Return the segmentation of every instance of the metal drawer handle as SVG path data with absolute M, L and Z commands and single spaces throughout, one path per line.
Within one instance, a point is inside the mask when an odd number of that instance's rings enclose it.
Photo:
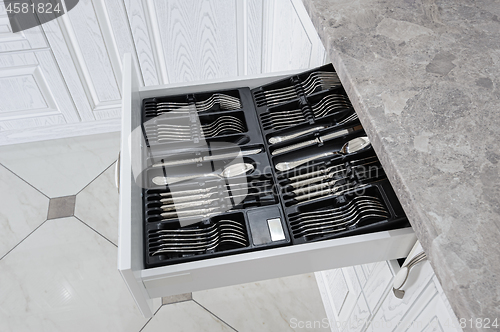
M 394 279 L 393 286 L 393 292 L 396 297 L 400 299 L 404 298 L 405 291 L 401 289 L 405 284 L 408 278 L 411 268 L 423 261 L 427 259 L 425 252 L 421 252 L 413 257 L 408 263 L 407 265 L 403 266 L 397 274 Z
M 121 152 L 119 152 L 117 161 L 115 165 L 115 185 L 118 191 L 119 194 L 120 192 L 120 156 Z

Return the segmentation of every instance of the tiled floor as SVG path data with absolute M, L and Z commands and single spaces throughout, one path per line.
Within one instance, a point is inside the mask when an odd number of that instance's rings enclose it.
M 291 331 L 290 320 L 323 320 L 326 316 L 314 276 L 310 274 L 204 291 L 164 299 L 163 305 L 157 300 L 158 310 L 153 318 L 148 320 L 142 317 L 116 268 L 118 220 L 118 195 L 114 186 L 114 165 L 119 148 L 119 134 L 107 134 L 84 137 L 0 147 L 0 331 L 94 331 L 129 331 L 136 332 L 175 331 Z

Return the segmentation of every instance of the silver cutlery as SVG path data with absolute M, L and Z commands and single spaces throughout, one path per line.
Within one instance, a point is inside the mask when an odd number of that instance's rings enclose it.
M 187 200 L 189 201 L 179 202 L 176 198 L 174 203 L 166 204 L 159 207 L 165 211 L 168 211 L 177 210 L 177 211 L 188 208 L 197 207 L 208 205 L 218 201 L 223 203 L 225 200 L 232 199 L 242 197 L 252 196 L 254 197 L 272 193 L 272 191 L 265 191 L 258 193 L 249 193 L 237 195 L 232 195 L 220 198 L 200 198 L 196 200 L 195 199 Z
M 220 154 L 189 159 L 177 160 L 162 162 L 153 164 L 152 167 L 162 167 L 182 165 L 184 164 L 199 163 L 211 161 L 221 160 L 258 154 L 262 152 L 262 148 L 258 148 L 254 149 L 246 150 L 241 150 L 237 153 L 232 153 Z
M 151 256 L 164 253 L 199 252 L 203 252 L 215 249 L 222 244 L 232 244 L 238 247 L 244 247 L 248 246 L 248 241 L 244 229 L 244 225 L 230 220 L 222 220 L 208 227 L 197 229 L 181 230 L 161 230 L 149 235 L 150 244 L 149 248 L 149 252 Z
M 339 125 L 346 124 L 346 123 L 354 121 L 358 119 L 358 117 L 357 113 L 354 112 L 354 113 L 345 118 L 337 123 L 337 125 Z
M 188 195 L 184 195 L 178 194 L 181 192 L 176 192 L 170 197 L 161 198 L 158 202 L 164 204 L 182 203 L 191 201 L 209 199 L 213 196 L 221 193 L 222 192 L 228 192 L 229 190 L 221 188 L 217 191 L 211 191 L 203 193 L 197 194 Z M 255 195 L 263 193 L 269 191 L 264 188 L 267 188 L 272 185 L 271 181 L 267 181 L 263 184 L 258 186 L 249 186 L 247 182 L 243 183 L 231 185 L 231 189 L 230 190 L 232 193 L 237 192 L 247 189 L 248 195 Z M 155 200 L 150 202 L 156 202 Z M 257 190 L 257 192 L 254 191 Z
M 397 298 L 401 299 L 405 296 L 405 291 L 401 289 L 406 282 L 409 276 L 410 271 L 414 266 L 423 261 L 427 259 L 426 252 L 421 252 L 413 257 L 406 265 L 404 265 L 396 275 L 394 279 L 393 286 L 393 293 Z
M 267 91 L 258 91 L 254 94 L 257 105 L 259 107 L 266 105 L 271 106 L 277 105 L 296 98 L 297 94 L 295 86 L 285 87 Z M 306 95 L 312 94 L 317 88 L 326 89 L 332 88 L 340 85 L 340 80 L 335 72 L 326 72 L 318 71 L 310 74 L 307 79 L 300 83 Z
M 156 251 L 166 247 L 181 249 L 186 249 L 186 247 L 203 245 L 208 246 L 215 241 L 221 236 L 240 240 L 241 241 L 246 241 L 245 236 L 238 233 L 233 230 L 229 233 L 225 231 L 217 232 L 207 237 L 199 236 L 196 238 L 162 238 L 153 242 L 150 242 L 149 251 Z
M 186 196 L 202 194 L 210 192 L 214 189 L 226 190 L 226 185 L 222 186 L 213 186 L 205 188 L 196 189 L 188 190 L 179 190 L 179 191 L 171 189 L 172 191 L 164 193 L 157 193 L 159 196 L 168 198 L 173 199 L 172 195 L 179 196 Z M 233 183 L 230 185 L 231 191 L 236 190 L 242 190 L 233 187 L 237 186 L 245 186 L 249 189 L 253 189 L 262 187 L 267 185 L 267 183 L 271 184 L 270 180 L 253 180 L 247 184 L 247 182 L 241 183 Z M 255 185 L 258 183 L 266 183 L 262 185 Z
M 294 188 L 300 188 L 317 182 L 321 182 L 325 180 L 332 179 L 335 175 L 345 173 L 347 172 L 347 168 L 343 165 L 334 166 L 338 168 L 331 167 L 327 168 L 334 171 L 323 172 L 325 171 L 323 170 L 315 172 L 310 172 L 313 173 L 319 174 L 321 175 L 311 177 L 299 181 L 288 183 Z M 358 165 L 353 165 L 351 161 L 351 167 L 356 169 L 374 163 L 379 163 L 375 156 L 375 160 L 365 163 Z
M 376 204 L 381 204 L 380 198 L 373 196 L 363 195 L 359 195 L 354 197 L 347 203 L 343 205 L 336 207 L 327 209 L 311 211 L 301 212 L 290 216 L 290 220 L 291 224 L 295 223 L 299 220 L 307 219 L 309 218 L 314 220 L 320 216 L 330 213 L 334 213 L 346 209 L 350 208 L 351 205 L 355 204 L 359 200 L 365 200 L 370 201 Z
M 233 97 L 226 94 L 219 93 L 215 93 L 205 100 L 193 103 L 183 102 L 158 102 L 160 103 L 149 102 L 145 104 L 146 112 L 159 114 L 167 112 L 175 114 L 178 113 L 184 114 L 192 110 L 199 112 L 204 112 L 209 110 L 218 103 L 220 105 L 220 109 L 227 110 L 236 110 L 242 108 L 241 102 L 239 98 Z
M 294 133 L 290 133 L 286 135 L 274 136 L 270 138 L 268 140 L 270 144 L 275 144 L 277 143 L 286 141 L 304 135 L 323 129 L 327 128 L 329 126 L 323 125 L 322 125 L 314 127 L 303 130 L 298 131 Z
M 313 145 L 320 144 L 326 141 L 347 135 L 355 131 L 363 129 L 364 128 L 360 125 L 354 127 L 338 130 L 332 133 L 320 136 L 314 139 L 294 144 L 277 149 L 272 152 L 272 155 L 276 155 L 296 150 Z
M 286 171 L 292 169 L 309 162 L 318 159 L 340 154 L 341 155 L 345 155 L 353 153 L 361 150 L 369 146 L 371 144 L 367 136 L 355 138 L 345 143 L 339 151 L 332 151 L 318 154 L 305 158 L 294 161 L 282 162 L 278 163 L 275 168 L 280 171 Z
M 350 219 L 339 222 L 337 224 L 325 225 L 311 228 L 306 231 L 294 234 L 295 237 L 302 236 L 307 236 L 309 237 L 319 235 L 323 235 L 337 232 L 341 231 L 346 230 L 350 227 L 355 226 L 365 219 L 372 219 L 374 218 L 385 219 L 389 216 L 383 211 L 378 209 L 371 209 L 367 210 L 358 212 L 352 216 L 350 216 Z M 340 228 L 339 226 L 345 226 Z
M 347 177 L 343 177 L 341 178 L 335 179 L 327 182 L 323 182 L 318 184 L 305 187 L 298 189 L 293 190 L 292 193 L 295 195 L 294 200 L 298 201 L 309 200 L 321 196 L 323 196 L 335 193 L 341 188 L 348 186 L 348 184 L 344 183 Z M 377 175 L 371 179 L 379 178 L 378 174 L 379 168 L 377 168 Z M 371 172 L 371 169 L 364 172 L 365 174 Z
M 220 208 L 221 207 L 215 207 L 213 208 L 208 208 L 191 210 L 187 211 L 171 212 L 166 212 L 161 214 L 161 215 L 165 220 L 168 219 L 173 219 L 189 217 L 194 217 L 207 218 L 207 217 L 215 215 L 222 212 Z
M 261 114 L 262 123 L 265 129 L 271 128 L 277 130 L 289 127 L 298 124 L 305 122 L 306 118 L 301 109 L 296 110 L 275 111 L 275 112 Z
M 311 236 L 341 231 L 356 225 L 364 219 L 371 218 L 387 218 L 391 216 L 378 197 L 364 196 L 355 197 L 345 205 L 338 207 L 324 210 L 305 212 L 290 217 L 291 230 L 295 237 L 306 236 Z
M 346 188 L 344 191 L 350 188 L 350 184 L 337 184 L 334 182 L 331 188 L 329 185 L 327 189 L 326 189 L 310 192 L 300 195 L 298 195 L 292 198 L 297 202 L 307 201 L 320 197 L 335 194 L 339 194 L 341 191 L 341 189 Z
M 337 225 L 340 223 L 348 223 L 350 218 L 354 215 L 360 212 L 376 212 L 383 213 L 388 216 L 386 209 L 381 205 L 366 200 L 364 201 L 358 201 L 347 209 L 340 211 L 319 216 L 312 220 L 301 220 L 300 222 L 292 224 L 292 231 L 296 234 L 301 231 L 304 231 L 310 228 L 321 226 L 329 226 L 333 224 Z
M 155 230 L 150 230 L 148 236 L 153 237 L 156 235 L 160 235 L 183 234 L 188 234 L 190 237 L 193 233 L 195 234 L 199 233 L 203 234 L 207 232 L 211 232 L 212 228 L 218 227 L 222 225 L 228 224 L 235 227 L 243 227 L 242 224 L 233 220 L 228 220 L 224 219 L 207 227 L 202 227 L 198 226 L 197 228 L 189 228 L 171 229 L 163 230 L 165 229 Z
M 167 176 L 167 177 L 158 176 L 153 178 L 152 182 L 157 185 L 163 185 L 172 184 L 197 178 L 206 177 L 230 178 L 245 174 L 254 170 L 255 168 L 252 164 L 244 163 L 237 163 L 227 167 L 223 170 L 218 172 L 209 173 L 192 175 L 188 176 L 174 177 Z
M 183 252 L 188 253 L 199 252 L 203 252 L 215 249 L 220 245 L 226 243 L 235 244 L 241 247 L 245 247 L 248 245 L 244 242 L 239 240 L 231 239 L 227 239 L 227 236 L 222 236 L 217 238 L 217 240 L 209 244 L 196 246 L 172 247 L 165 247 L 152 253 L 151 256 L 152 256 L 164 253 L 181 253 Z
M 336 165 L 325 168 L 319 169 L 319 170 L 302 174 L 288 178 L 289 182 L 293 182 L 314 177 L 327 174 L 331 172 L 332 170 L 336 170 L 344 168 L 344 164 L 339 164 L 341 165 Z M 349 164 L 354 165 L 358 163 L 363 161 L 371 163 L 374 162 L 378 161 L 377 157 L 375 156 L 372 156 L 364 158 L 350 161 Z M 363 165 L 367 165 L 365 164 L 360 164 Z
M 150 242 L 158 242 L 179 241 L 177 242 L 186 241 L 193 241 L 197 239 L 206 239 L 211 237 L 222 230 L 227 230 L 243 237 L 245 236 L 245 228 L 243 224 L 230 220 L 222 220 L 207 227 L 192 229 L 185 229 L 163 230 L 154 231 L 154 233 L 149 234 L 148 238 Z
M 352 108 L 352 105 L 347 96 L 339 94 L 330 94 L 321 99 L 319 102 L 311 106 L 311 107 L 317 118 L 325 116 L 330 113 L 338 109 Z
M 147 125 L 146 130 L 148 133 L 148 137 L 155 137 L 160 141 L 164 140 L 185 141 L 192 140 L 192 128 L 188 125 L 163 124 Z M 225 132 L 234 133 L 242 133 L 246 132 L 245 126 L 241 120 L 233 116 L 222 116 L 210 123 L 199 126 L 202 132 L 202 136 L 207 137 L 215 137 Z
M 239 99 L 225 94 L 216 93 L 209 98 L 203 101 L 197 102 L 195 104 L 199 112 L 203 112 L 208 110 L 212 108 L 215 104 L 219 104 L 221 109 L 230 110 L 234 110 L 239 109 L 242 107 L 241 103 Z
M 310 201 L 314 199 L 321 198 L 330 195 L 339 195 L 351 191 L 355 191 L 362 190 L 374 183 L 382 181 L 378 179 L 369 183 L 358 184 L 358 185 L 351 183 L 342 184 L 338 184 L 333 187 L 326 189 L 303 195 L 294 197 L 293 198 L 297 203 L 301 203 L 306 201 Z
M 291 132 L 284 135 L 273 136 L 268 140 L 270 144 L 274 144 L 282 142 L 311 133 L 317 131 L 328 128 L 332 126 L 332 124 L 324 124 L 326 125 L 321 125 L 314 127 L 301 130 L 295 132 Z M 347 117 L 340 121 L 335 124 L 335 126 L 345 124 L 353 121 L 358 119 L 357 114 L 353 113 Z

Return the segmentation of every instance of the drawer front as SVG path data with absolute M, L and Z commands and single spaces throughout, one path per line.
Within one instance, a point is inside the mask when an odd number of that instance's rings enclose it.
M 314 243 L 291 246 L 194 262 L 144 270 L 140 274 L 150 297 L 157 297 L 250 282 L 349 266 L 404 257 L 410 250 L 416 238 L 411 228 L 403 229 L 337 239 Z
M 288 72 L 265 77 L 261 76 L 214 81 L 201 84 L 179 84 L 164 86 L 140 88 L 136 76 L 136 70 L 128 54 L 124 60 L 122 147 L 120 169 L 120 207 L 119 268 L 139 307 L 145 316 L 151 316 L 151 299 L 159 297 L 285 276 L 399 258 L 407 255 L 416 239 L 413 231 L 409 228 L 367 234 L 265 250 L 148 269 L 144 269 L 142 223 L 140 202 L 142 189 L 135 184 L 132 169 L 141 169 L 144 165 L 144 151 L 140 149 L 142 141 L 140 136 L 132 134 L 133 129 L 140 126 L 140 103 L 142 99 L 160 95 L 162 96 L 246 87 L 253 88 L 292 74 Z

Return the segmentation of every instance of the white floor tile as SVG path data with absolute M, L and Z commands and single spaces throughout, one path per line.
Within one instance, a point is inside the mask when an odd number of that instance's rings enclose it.
M 73 217 L 49 220 L 45 223 L 0 261 L 0 331 L 70 331 L 74 332 L 81 331 L 126 331 L 137 332 L 147 321 L 140 314 L 116 267 L 117 248 Z
M 115 185 L 114 174 L 115 170 L 114 165 L 108 169 L 77 195 L 76 200 L 75 215 L 80 219 L 111 241 L 116 244 L 118 243 L 118 214 L 119 196 Z
M 141 332 L 157 332 L 161 331 L 184 332 L 193 332 L 234 331 L 223 322 L 211 314 L 193 301 L 189 301 L 179 303 L 166 305 L 161 308 Z
M 4 255 L 30 233 L 44 221 L 46 220 L 48 211 L 49 199 L 45 196 L 0 165 L 0 258 Z
M 316 322 L 317 329 L 306 329 L 310 331 L 330 331 L 321 327 L 321 323 L 324 318 L 326 323 L 326 315 L 314 274 L 301 275 L 221 288 L 193 293 L 193 299 L 231 326 L 240 332 L 251 331 L 302 331 L 308 322 Z
M 115 161 L 119 151 L 119 133 L 105 134 L 86 136 L 5 146 L 0 147 L 0 163 L 6 167 L 51 198 L 65 196 L 74 195 Z

